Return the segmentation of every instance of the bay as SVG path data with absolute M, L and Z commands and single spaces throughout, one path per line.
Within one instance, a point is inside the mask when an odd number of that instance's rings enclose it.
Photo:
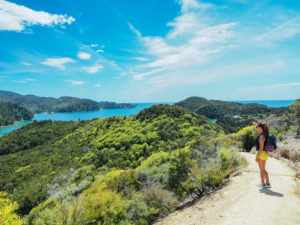
M 72 120 L 74 121 L 79 119 L 82 120 L 89 120 L 95 118 L 104 118 L 117 115 L 126 116 L 135 115 L 139 113 L 140 111 L 153 105 L 160 104 L 169 104 L 171 105 L 175 103 L 170 102 L 166 103 L 157 102 L 153 103 L 130 103 L 137 105 L 135 108 L 113 109 L 103 109 L 96 111 L 81 112 L 59 113 L 53 113 L 49 114 L 45 113 L 37 114 L 34 115 L 34 119 L 38 121 L 45 120 L 54 120 L 67 121 Z M 243 103 L 245 104 L 250 103 L 254 103 L 263 104 L 269 107 L 286 107 L 295 102 L 295 100 L 251 100 L 247 101 L 231 101 L 234 102 Z M 12 126 L 0 128 L 0 137 L 27 124 L 33 121 L 18 121 L 16 126 Z
M 16 124 L 18 125 L 14 125 L 0 128 L 0 137 L 14 130 L 21 128 L 21 127 L 33 122 L 34 121 L 17 121 Z
M 80 119 L 81 120 L 89 120 L 95 118 L 104 118 L 117 115 L 124 116 L 136 115 L 137 114 L 142 110 L 157 104 L 172 104 L 174 103 L 169 103 L 154 102 L 150 103 L 130 103 L 137 105 L 135 108 L 110 109 L 103 109 L 96 111 L 73 112 L 61 113 L 53 113 L 49 114 L 45 113 L 38 114 L 34 114 L 34 119 L 37 121 L 45 120 L 49 120 L 58 121 L 56 120 L 65 121 L 71 121 L 69 120 L 75 121 Z M 0 137 L 27 124 L 33 122 L 31 121 L 18 121 L 16 126 L 12 126 L 0 128 Z
M 173 104 L 171 103 L 130 103 L 136 105 L 138 105 L 134 108 L 110 109 L 103 109 L 96 111 L 75 112 L 61 113 L 53 113 L 49 114 L 45 113 L 39 114 L 35 114 L 34 117 L 37 121 L 44 120 L 53 120 L 68 121 L 72 120 L 74 121 L 79 119 L 82 120 L 89 120 L 95 118 L 104 118 L 117 115 L 124 116 L 136 115 L 137 114 L 142 110 L 157 104 Z

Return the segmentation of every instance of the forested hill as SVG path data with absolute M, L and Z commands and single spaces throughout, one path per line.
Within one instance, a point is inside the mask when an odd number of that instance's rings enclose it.
M 19 204 L 17 212 L 21 215 L 27 215 L 28 224 L 65 224 L 66 220 L 70 224 L 95 224 L 95 220 L 103 224 L 152 224 L 158 217 L 174 210 L 182 199 L 191 194 L 201 195 L 221 185 L 225 177 L 242 163 L 234 148 L 228 145 L 234 141 L 228 142 L 221 127 L 216 124 L 207 123 L 207 118 L 176 106 L 164 105 L 157 105 L 145 109 L 135 116 L 117 116 L 101 119 L 95 119 L 88 121 L 70 121 L 66 122 L 52 121 L 35 122 L 10 133 L 0 138 L 0 190 L 8 193 L 9 198 Z M 6 196 L 0 195 L 0 200 Z
M 262 104 L 252 103 L 245 104 L 233 102 L 217 100 L 208 100 L 204 98 L 200 97 L 190 97 L 173 105 L 182 107 L 203 115 L 211 119 L 217 119 L 217 123 L 223 126 L 226 132 L 235 132 L 244 127 L 252 124 L 252 122 L 256 120 L 261 119 L 272 114 L 279 116 L 288 111 L 288 107 L 282 107 L 278 108 L 268 107 Z
M 40 97 L 33 95 L 21 95 L 13 92 L 5 91 L 0 91 L 0 102 L 11 102 L 16 103 L 22 106 L 27 108 L 35 113 L 48 112 L 66 112 L 89 111 L 95 111 L 101 108 L 109 108 L 109 105 L 104 105 L 99 103 L 99 102 L 88 99 L 83 99 L 72 97 L 64 96 L 59 98 L 47 97 Z M 122 105 L 118 107 L 126 107 Z M 127 109 L 130 106 L 126 105 L 126 106 Z M 115 108 L 116 106 L 112 107 Z
M 100 108 L 104 109 L 109 108 L 107 109 L 112 109 L 127 108 L 134 108 L 137 106 L 132 104 L 126 103 L 117 103 L 113 102 L 101 101 L 100 103 L 99 101 L 100 107 Z
M 4 126 L 12 124 L 16 121 L 27 120 L 32 120 L 33 118 L 33 113 L 31 112 L 27 109 L 14 103 L 0 103 L 0 126 Z

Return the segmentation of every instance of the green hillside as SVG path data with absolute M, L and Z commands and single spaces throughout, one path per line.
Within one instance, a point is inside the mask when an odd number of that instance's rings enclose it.
M 265 105 L 254 103 L 243 104 L 241 103 L 232 102 L 216 100 L 208 100 L 204 98 L 200 97 L 191 97 L 184 100 L 174 104 L 174 105 L 182 107 L 190 110 L 197 113 L 205 116 L 211 119 L 217 119 L 217 123 L 223 127 L 226 133 L 236 132 L 246 126 L 251 125 L 253 121 L 260 120 L 272 114 L 279 116 L 283 115 L 283 113 L 288 111 L 288 107 L 282 107 L 278 108 L 268 107 Z
M 216 124 L 207 123 L 207 118 L 178 107 L 166 105 L 156 105 L 142 111 L 137 116 L 118 116 L 102 119 L 95 119 L 90 121 L 64 122 L 36 122 L 11 133 L 0 139 L 1 152 L 0 159 L 0 191 L 8 192 L 10 200 L 18 202 L 19 208 L 17 212 L 21 215 L 30 215 L 27 219 L 29 224 L 97 224 L 96 221 L 101 224 L 150 224 L 160 216 L 175 210 L 181 200 L 193 193 L 200 196 L 212 190 L 222 184 L 225 177 L 243 163 L 236 153 L 237 149 L 229 144 L 237 141 L 231 141 L 225 136 L 221 127 Z
M 14 103 L 1 103 L 0 101 L 0 126 L 5 126 L 13 124 L 17 121 L 28 120 L 32 120 L 33 118 L 33 113 L 29 111 L 29 110 Z

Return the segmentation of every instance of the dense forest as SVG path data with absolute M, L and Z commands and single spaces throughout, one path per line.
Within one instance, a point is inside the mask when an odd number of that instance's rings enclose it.
M 155 105 L 134 116 L 118 116 L 87 121 L 54 122 L 50 121 L 35 122 L 0 138 L 0 191 L 9 195 L 3 194 L 3 199 L 7 199 L 18 204 L 16 212 L 21 216 L 27 215 L 25 221 L 30 224 L 95 224 L 95 220 L 103 224 L 150 224 L 159 217 L 176 209 L 182 200 L 190 195 L 202 195 L 213 190 L 222 184 L 227 176 L 245 162 L 237 155 L 238 149 L 242 145 L 240 140 L 232 140 L 226 136 L 219 125 L 207 122 L 207 118 L 179 107 L 166 105 Z
M 9 125 L 14 124 L 15 121 L 30 120 L 34 119 L 33 118 L 33 113 L 24 107 L 19 106 L 18 104 L 12 103 L 0 103 L 0 126 L 5 126 Z
M 111 108 L 121 107 L 119 108 L 125 107 L 127 108 L 136 106 L 129 104 L 115 104 L 111 103 L 109 104 L 105 103 L 101 103 L 88 99 L 81 99 L 73 97 L 64 96 L 59 98 L 47 97 L 40 97 L 33 95 L 21 95 L 13 92 L 5 91 L 0 91 L 0 102 L 11 102 L 19 104 L 19 105 L 27 108 L 34 113 L 49 112 L 60 112 L 95 111 L 101 108 L 108 108 L 113 107 Z
M 233 102 L 224 101 L 216 100 L 208 100 L 204 98 L 200 97 L 191 97 L 184 100 L 174 104 L 174 105 L 182 107 L 190 110 L 197 113 L 205 116 L 211 119 L 216 119 L 218 124 L 222 126 L 226 133 L 236 132 L 246 126 L 251 125 L 253 121 L 261 120 L 262 119 L 273 114 L 274 115 L 279 116 L 283 115 L 283 113 L 288 111 L 288 107 L 282 107 L 278 108 L 268 107 L 262 104 L 252 103 L 245 104 Z
M 128 108 L 135 108 L 136 106 L 136 105 L 128 103 L 117 103 L 113 102 L 101 101 L 100 103 L 99 101 L 100 108 L 103 109 L 113 109 Z

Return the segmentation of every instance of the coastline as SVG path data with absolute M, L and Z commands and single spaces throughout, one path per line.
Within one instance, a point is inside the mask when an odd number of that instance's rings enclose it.
M 24 120 L 22 121 L 17 121 L 13 124 L 5 126 L 1 126 L 0 129 L 0 137 L 1 137 L 6 134 L 11 132 L 12 131 L 20 128 L 28 124 L 33 122 L 33 120 Z
M 15 121 L 14 124 L 12 124 L 4 126 L 0 126 L 0 130 L 2 128 L 5 128 L 14 127 L 18 125 L 22 122 L 25 122 L 23 121 Z

